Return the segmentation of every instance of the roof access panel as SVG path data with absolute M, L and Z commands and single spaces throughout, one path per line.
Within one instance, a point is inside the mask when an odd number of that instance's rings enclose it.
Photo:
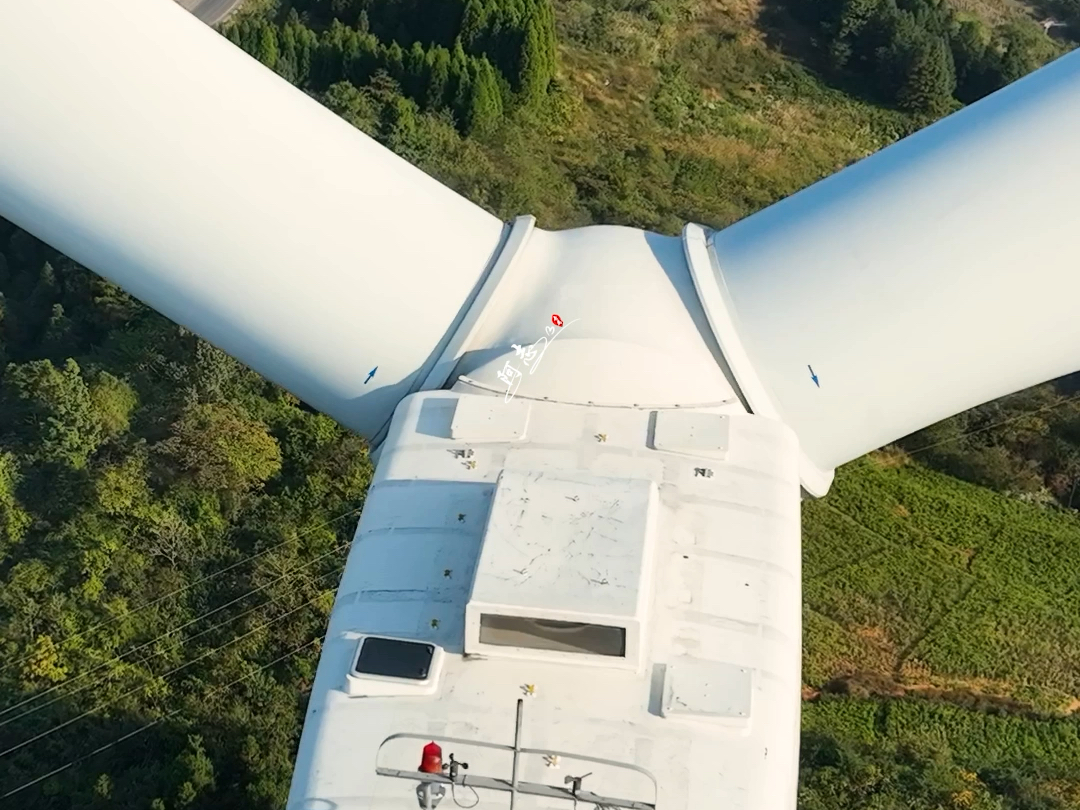
M 553 611 L 592 622 L 596 617 L 617 617 L 627 622 L 641 618 L 646 596 L 658 502 L 656 484 L 644 479 L 602 477 L 575 471 L 505 471 L 501 474 L 496 490 L 472 589 L 471 603 L 549 613 Z

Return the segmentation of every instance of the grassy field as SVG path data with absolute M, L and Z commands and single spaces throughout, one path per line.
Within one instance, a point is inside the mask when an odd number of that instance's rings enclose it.
M 594 222 L 617 222 L 675 234 L 687 219 L 721 227 L 794 192 L 914 130 L 919 125 L 905 114 L 856 100 L 823 84 L 812 71 L 777 50 L 775 40 L 799 38 L 760 21 L 762 9 L 752 1 L 680 0 L 646 3 L 617 0 L 556 0 L 561 70 L 558 114 L 527 126 L 514 122 L 483 147 L 498 172 L 516 178 L 529 190 L 519 204 L 529 206 L 544 227 L 563 227 Z
M 818 770 L 804 773 L 800 808 L 901 808 L 905 807 L 1040 810 L 1074 810 L 1080 803 L 1080 724 L 1071 719 L 1034 719 L 906 699 L 893 700 L 828 697 L 803 705 L 803 754 L 816 758 Z M 823 792 L 813 790 L 833 768 L 854 772 L 860 787 L 848 793 L 846 804 L 818 802 Z M 890 756 L 856 763 L 848 752 L 842 765 L 831 763 L 828 748 L 839 741 L 847 751 L 885 752 Z M 925 785 L 954 784 L 934 801 L 902 803 L 890 799 L 925 794 Z M 909 783 L 900 791 L 881 790 L 892 781 Z M 888 779 L 898 773 L 901 779 Z
M 949 761 L 980 774 L 1023 774 L 1031 802 L 1000 805 L 1007 807 L 1080 808 L 1080 616 L 1077 609 L 1080 581 L 1080 520 L 1073 514 L 1026 504 L 917 466 L 899 452 L 879 452 L 844 467 L 828 497 L 804 505 L 804 744 L 817 733 L 877 750 L 915 741 L 948 752 Z
M 1044 713 L 1067 713 L 1080 706 L 1080 612 L 1076 611 L 1080 587 L 1080 551 L 1080 521 L 1073 514 L 1031 506 L 908 463 L 898 454 L 876 453 L 843 469 L 829 497 L 804 505 L 806 662 L 805 681 L 816 689 L 835 679 L 852 676 L 881 690 L 956 690 L 1011 699 Z

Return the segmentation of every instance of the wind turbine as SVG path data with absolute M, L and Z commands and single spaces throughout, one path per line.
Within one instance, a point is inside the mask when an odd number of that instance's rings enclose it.
M 1068 55 L 997 93 L 726 229 L 688 224 L 678 238 L 609 225 L 548 232 L 526 216 L 505 224 L 389 152 L 166 0 L 7 0 L 0 13 L 0 213 L 377 444 L 380 461 L 331 617 L 297 760 L 289 808 L 422 808 L 471 785 L 480 808 L 566 806 L 792 808 L 797 780 L 800 669 L 799 494 L 826 495 L 836 466 L 953 413 L 1080 368 L 1079 275 L 1068 238 L 1079 215 L 1080 56 Z M 471 763 L 441 761 L 448 745 Z

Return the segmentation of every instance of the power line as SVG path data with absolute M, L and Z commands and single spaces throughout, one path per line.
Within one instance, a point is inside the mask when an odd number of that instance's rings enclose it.
M 327 552 L 278 578 L 184 624 L 167 631 L 156 638 L 123 653 L 76 677 L 30 697 L 0 712 L 1 716 L 38 699 L 56 690 L 70 685 L 159 641 L 164 638 L 245 598 L 299 571 L 333 552 Z M 42 710 L 55 703 L 70 698 L 109 679 L 109 674 L 104 677 L 62 694 L 42 704 L 32 707 L 17 715 L 0 722 L 0 728 Z M 234 622 L 255 611 L 276 603 L 278 600 L 270 599 L 184 639 L 182 643 L 187 643 L 194 639 Z M 340 574 L 342 566 L 314 578 L 317 582 L 332 574 Z M 152 654 L 150 658 L 160 655 L 162 650 Z M 347 544 L 343 544 L 333 551 L 343 549 Z
M 958 441 L 969 436 L 1001 427 L 1015 422 L 1032 415 L 1052 410 L 1074 401 L 1080 400 L 1080 392 L 1052 404 L 1018 414 L 1001 421 L 965 432 L 948 439 L 926 445 L 910 451 L 905 451 L 909 455 L 913 455 L 948 444 Z
M 6 799 L 24 790 L 49 778 L 84 762 L 96 755 L 155 726 L 179 713 L 181 709 L 177 708 L 161 717 L 146 724 L 141 727 L 97 748 L 85 755 L 69 762 L 64 765 L 35 778 L 0 796 L 0 799 Z M 208 698 L 226 690 L 282 661 L 290 658 L 318 641 L 316 637 L 282 656 L 244 675 L 225 685 L 212 690 L 207 697 Z
M 82 713 L 16 745 L 0 752 L 0 759 L 34 742 L 50 735 L 92 714 L 100 709 L 111 705 L 126 697 L 149 688 L 150 683 L 130 690 L 120 695 L 102 703 Z M 288 616 L 314 603 L 324 595 L 320 594 L 307 602 L 280 615 L 248 632 L 241 636 L 235 637 L 226 643 L 205 652 L 196 658 L 155 677 L 161 679 L 180 671 L 258 632 Z
M 277 578 L 247 592 L 220 606 L 163 633 L 155 638 L 121 654 L 91 670 L 71 680 L 53 686 L 0 711 L 0 717 L 28 703 L 36 700 L 58 689 L 68 686 L 72 683 L 163 639 L 168 636 L 218 612 L 252 595 L 273 585 L 322 559 L 347 547 L 350 543 L 344 543 L 312 559 L 301 565 L 289 570 Z M 0 722 L 1 727 L 24 715 L 25 713 L 14 718 Z M 203 631 L 192 638 L 206 632 Z
M 150 607 L 228 572 L 243 564 L 266 554 L 316 531 L 360 512 L 363 507 L 357 507 L 297 534 L 259 552 L 250 555 L 228 566 L 168 593 L 108 619 L 101 621 L 87 629 L 66 638 L 56 644 L 58 650 L 66 645 L 122 618 L 127 618 Z M 15 666 L 21 666 L 33 657 L 34 652 L 17 661 L 7 663 L 0 668 L 0 674 Z

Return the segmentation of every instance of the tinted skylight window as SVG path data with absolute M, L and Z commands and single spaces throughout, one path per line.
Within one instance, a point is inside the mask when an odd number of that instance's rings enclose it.
M 427 680 L 434 653 L 434 646 L 426 643 L 373 637 L 369 637 L 363 640 L 355 670 L 360 675 L 373 675 L 414 680 Z

